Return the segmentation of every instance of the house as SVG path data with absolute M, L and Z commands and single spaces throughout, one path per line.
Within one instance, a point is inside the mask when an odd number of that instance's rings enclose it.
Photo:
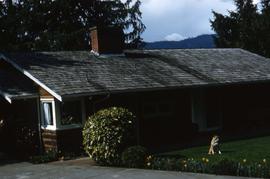
M 270 60 L 260 56 L 241 49 L 190 49 L 148 50 L 131 50 L 123 51 L 123 33 L 120 29 L 109 28 L 103 29 L 91 28 L 92 51 L 29 52 L 25 53 L 0 53 L 0 119 L 6 119 L 6 128 L 1 140 L 7 148 L 19 151 L 28 150 L 32 151 L 42 148 L 46 150 L 54 149 L 59 150 L 80 150 L 82 139 L 81 133 L 84 121 L 92 114 L 100 109 L 112 106 L 119 106 L 126 107 L 138 117 L 138 128 L 139 144 L 148 146 L 177 143 L 199 134 L 207 132 L 213 133 L 220 131 L 234 135 L 238 132 L 242 132 L 248 135 L 255 132 L 269 131 L 270 127 Z

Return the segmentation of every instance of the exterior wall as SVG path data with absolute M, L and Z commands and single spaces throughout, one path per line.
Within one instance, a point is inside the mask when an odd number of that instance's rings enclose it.
M 103 96 L 97 97 L 87 101 L 86 109 L 88 109 L 87 116 L 89 116 L 100 109 L 101 109 L 113 106 L 118 106 L 127 108 L 137 116 L 138 122 L 138 127 L 139 144 L 146 146 L 161 146 L 167 144 L 175 144 L 180 143 L 184 140 L 189 140 L 189 136 L 194 135 L 196 131 L 196 129 L 191 120 L 191 103 L 190 90 L 176 90 L 153 92 L 149 92 L 131 93 L 111 95 L 109 98 Z M 146 115 L 145 106 L 157 105 L 155 104 L 161 104 L 170 105 L 171 110 L 170 115 L 154 115 L 150 116 Z
M 223 115 L 224 131 L 228 133 L 246 133 L 246 135 L 252 135 L 252 133 L 258 133 L 262 132 L 263 133 L 269 131 L 270 127 L 270 94 L 269 92 L 270 88 L 270 84 L 261 84 L 254 86 L 256 85 L 237 86 L 224 88 L 219 90 L 222 95 L 222 103 Z
M 41 133 L 42 138 L 41 138 L 44 152 L 45 151 L 54 150 L 66 152 L 80 152 L 82 149 L 82 125 L 80 126 L 76 125 L 70 126 L 62 126 L 61 123 L 61 112 L 60 105 L 61 107 L 61 102 L 56 99 L 44 89 L 40 88 L 39 90 L 40 96 L 40 101 L 48 101 L 53 102 L 53 111 L 55 111 L 53 122 L 54 124 L 53 126 L 45 127 L 41 125 L 42 130 Z M 71 99 L 67 98 L 69 99 L 64 99 L 64 102 Z M 82 112 L 85 113 L 84 108 L 83 106 Z M 81 98 L 74 98 L 77 99 L 81 100 Z M 85 114 L 81 115 L 85 117 Z M 42 116 L 40 118 L 42 121 Z M 81 105 L 84 106 L 84 104 Z
M 58 145 L 57 134 L 55 130 L 46 130 L 42 129 L 41 133 L 42 138 L 43 150 L 46 151 L 54 150 L 58 150 Z
M 5 122 L 3 130 L 0 135 L 1 141 L 1 149 L 5 151 L 13 153 L 15 155 L 25 155 L 36 154 L 39 150 L 39 137 L 38 126 L 37 99 L 28 99 L 26 100 L 20 100 L 14 101 L 10 104 L 3 100 L 0 100 L 0 107 L 1 111 L 0 114 L 0 118 L 3 118 Z
M 224 136 L 238 137 L 237 133 L 241 136 L 248 136 L 265 131 L 269 131 L 270 125 L 270 102 L 269 84 L 256 85 L 246 85 L 215 87 L 209 87 L 202 89 L 202 93 L 196 96 L 201 89 L 186 89 L 165 91 L 129 93 L 121 94 L 116 94 L 88 97 L 84 98 L 86 112 L 86 116 L 90 116 L 95 112 L 101 109 L 114 106 L 127 108 L 137 116 L 138 122 L 137 134 L 139 138 L 138 143 L 147 147 L 151 148 L 184 144 L 190 145 L 191 141 L 196 143 L 201 137 L 206 138 L 208 143 L 209 136 L 217 133 Z M 82 139 L 81 128 L 72 129 L 51 131 L 43 131 L 43 140 L 46 151 L 51 148 L 63 151 L 79 151 L 82 147 Z M 154 106 L 158 104 L 165 104 L 172 107 L 170 115 L 148 115 L 145 106 Z M 207 129 L 207 123 L 210 118 L 220 120 L 220 128 L 211 128 L 208 130 L 200 130 L 203 132 L 198 137 L 198 128 Z M 194 108 L 194 96 L 200 103 L 197 107 L 197 112 Z M 196 122 L 198 126 L 194 125 Z
M 42 88 L 40 86 L 39 91 L 39 93 L 41 98 L 54 98 L 52 95 Z
M 44 151 L 54 150 L 68 152 L 80 152 L 82 149 L 82 129 L 80 128 L 76 128 L 78 129 L 59 130 L 54 130 L 56 131 L 50 130 L 42 130 L 42 136 L 43 146 Z
M 194 102 L 196 106 L 195 113 L 193 110 L 193 121 L 199 123 L 199 128 L 207 129 L 206 124 L 208 119 L 206 113 L 219 114 L 215 116 L 217 121 L 220 121 L 220 128 L 216 128 L 216 130 L 200 130 L 206 132 L 208 131 L 210 135 L 217 133 L 223 136 L 230 137 L 228 138 L 251 136 L 270 134 L 270 102 L 270 94 L 269 92 L 270 88 L 270 84 L 247 84 L 245 85 L 240 85 L 217 87 L 209 87 L 202 89 L 195 89 L 196 93 L 192 96 L 198 99 Z M 216 106 L 209 105 L 209 101 L 215 101 Z M 207 112 L 207 108 L 212 109 Z M 194 121 L 195 117 L 197 121 Z

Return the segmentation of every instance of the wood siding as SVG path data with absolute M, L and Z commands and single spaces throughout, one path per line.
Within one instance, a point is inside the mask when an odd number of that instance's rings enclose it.
M 41 98 L 54 98 L 52 95 L 45 90 L 43 88 L 39 87 L 39 93 Z
M 58 130 L 57 131 L 47 130 L 42 130 L 42 139 L 43 143 L 44 151 L 48 151 L 53 150 L 67 152 L 80 152 L 82 149 L 82 129 L 80 128 L 76 129 Z

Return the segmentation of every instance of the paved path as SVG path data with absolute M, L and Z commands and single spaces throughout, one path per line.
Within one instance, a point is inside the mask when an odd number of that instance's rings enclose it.
M 143 170 L 133 169 L 113 168 L 109 168 L 93 166 L 89 165 L 86 161 L 70 161 L 68 162 L 56 162 L 48 164 L 34 165 L 26 162 L 0 165 L 0 178 L 3 179 L 240 179 L 239 177 L 235 177 L 207 175 L 195 174 L 190 173 L 170 172 L 161 171 Z

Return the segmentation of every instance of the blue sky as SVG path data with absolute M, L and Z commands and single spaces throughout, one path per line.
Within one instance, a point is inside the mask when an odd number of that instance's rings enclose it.
M 143 21 L 147 28 L 142 36 L 145 41 L 175 40 L 181 40 L 189 37 L 193 37 L 197 36 L 201 34 L 209 34 L 214 33 L 211 29 L 209 20 L 213 18 L 212 14 L 212 10 L 223 14 L 227 14 L 227 10 L 234 10 L 235 8 L 233 0 L 141 0 L 142 2 L 141 10 L 143 14 Z M 258 0 L 255 0 L 254 3 L 258 3 Z

